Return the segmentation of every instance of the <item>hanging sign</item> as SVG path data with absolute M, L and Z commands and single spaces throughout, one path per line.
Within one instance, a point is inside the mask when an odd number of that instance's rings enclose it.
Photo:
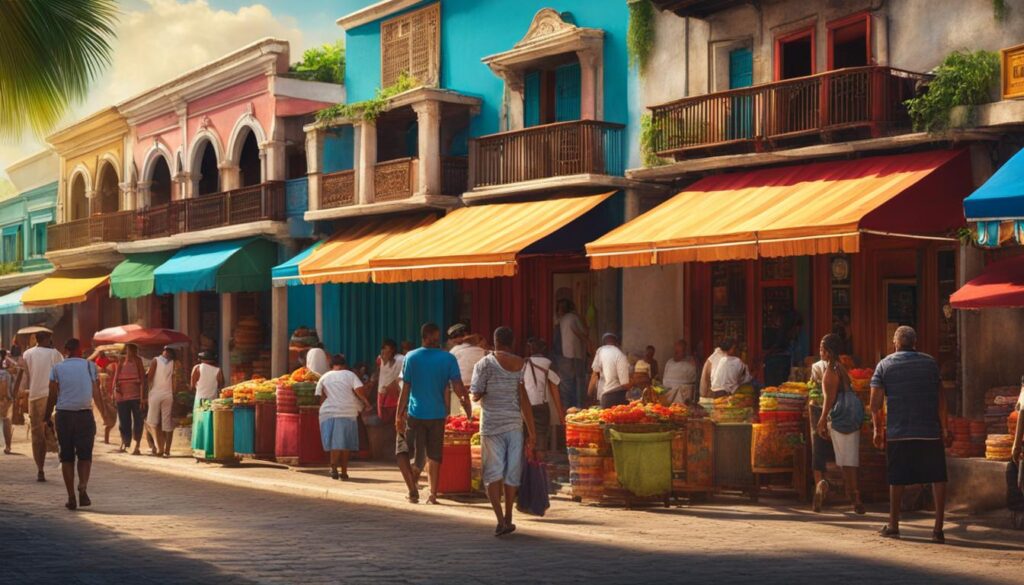
M 1002 95 L 1003 99 L 1024 98 L 1024 44 L 1001 50 L 1002 60 Z

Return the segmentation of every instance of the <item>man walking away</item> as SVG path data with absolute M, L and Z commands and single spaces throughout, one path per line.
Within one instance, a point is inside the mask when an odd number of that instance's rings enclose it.
M 4 454 L 11 454 L 11 448 L 13 440 L 13 431 L 11 415 L 15 401 L 16 394 L 14 378 L 8 370 L 7 350 L 0 349 L 0 425 L 2 425 L 2 431 L 4 443 Z
M 174 423 L 172 415 L 173 401 L 173 379 L 176 355 L 175 350 L 170 347 L 164 347 L 162 353 L 151 362 L 146 378 L 150 381 L 149 386 L 148 396 L 145 400 L 148 404 L 147 423 L 152 429 L 156 438 L 158 455 L 169 459 L 174 427 Z
M 880 449 L 886 447 L 890 490 L 890 523 L 882 528 L 880 535 L 887 538 L 899 538 L 900 503 L 906 485 L 932 484 L 936 515 L 932 541 L 941 545 L 945 542 L 943 530 L 947 474 L 944 445 L 952 439 L 946 428 L 946 401 L 941 389 L 938 365 L 931 356 L 916 351 L 916 332 L 911 327 L 901 326 L 896 329 L 893 341 L 895 351 L 878 364 L 871 381 L 871 408 L 874 431 L 874 445 Z M 885 407 L 886 425 L 884 435 L 882 430 L 883 402 Z
M 527 427 L 526 448 L 531 452 L 534 446 L 535 432 L 533 413 L 523 381 L 524 360 L 511 352 L 514 341 L 513 331 L 507 327 L 498 327 L 494 333 L 494 352 L 475 365 L 470 392 L 474 400 L 480 402 L 482 409 L 481 441 L 482 447 L 483 482 L 497 519 L 496 537 L 514 532 L 516 528 L 512 521 L 513 508 L 521 478 L 524 453 L 523 420 Z M 504 512 L 502 508 L 502 493 L 504 497 Z
M 588 331 L 581 318 L 575 311 L 575 304 L 570 299 L 560 299 L 556 304 L 556 319 L 555 328 L 558 334 L 556 353 L 556 365 L 561 380 L 562 402 L 565 407 L 583 407 L 585 386 Z
M 480 336 L 471 334 L 465 324 L 457 323 L 448 328 L 447 335 L 450 341 L 454 344 L 450 352 L 457 360 L 461 374 L 461 379 L 464 387 L 468 387 L 471 382 L 475 365 L 487 355 L 487 351 L 480 345 Z M 457 414 L 457 407 L 453 403 L 447 412 L 453 415 Z M 446 398 L 449 402 L 452 395 L 448 394 Z
M 31 424 L 31 438 L 33 454 L 37 468 L 37 481 L 45 482 L 44 467 L 46 452 L 45 430 L 49 420 L 47 402 L 50 391 L 49 383 L 53 367 L 63 361 L 62 355 L 53 347 L 51 335 L 47 332 L 35 333 L 36 345 L 24 352 L 23 358 L 25 362 Z
M 409 491 L 407 499 L 412 503 L 418 503 L 417 479 L 425 464 L 428 475 L 430 494 L 427 504 L 437 504 L 437 485 L 443 450 L 444 429 L 446 416 L 445 397 L 449 384 L 458 396 L 468 419 L 472 417 L 472 409 L 467 391 L 463 384 L 457 361 L 453 355 L 441 348 L 441 330 L 435 323 L 426 323 L 421 328 L 422 347 L 412 351 L 405 357 L 402 374 L 403 382 L 396 417 L 396 454 L 399 466 Z M 411 464 L 410 457 L 415 458 L 415 469 Z
M 49 423 L 51 411 L 56 407 L 56 429 L 63 477 L 68 496 L 66 507 L 70 510 L 91 505 L 87 490 L 90 475 L 92 454 L 96 432 L 96 425 L 92 410 L 92 397 L 98 389 L 98 371 L 95 364 L 82 358 L 79 339 L 71 338 L 65 344 L 67 359 L 53 367 L 49 383 L 50 391 L 46 404 L 45 419 Z M 76 458 L 79 481 L 77 500 L 75 494 L 75 482 Z
M 593 373 L 588 388 L 589 396 L 598 398 L 601 408 L 609 408 L 613 406 L 627 403 L 626 394 L 631 382 L 629 361 L 627 357 L 618 346 L 618 336 L 613 333 L 605 333 L 601 340 L 603 344 L 596 353 L 592 366 Z

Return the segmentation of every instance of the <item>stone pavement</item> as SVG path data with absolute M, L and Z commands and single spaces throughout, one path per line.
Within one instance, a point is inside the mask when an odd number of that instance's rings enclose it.
M 54 457 L 47 463 L 48 483 L 37 484 L 23 433 L 17 433 L 16 455 L 0 456 L 0 584 L 11 583 L 305 583 L 568 583 L 585 582 L 802 583 L 814 581 L 892 583 L 969 584 L 1021 583 L 1024 572 L 1024 535 L 957 517 L 947 526 L 947 547 L 927 543 L 929 521 L 925 515 L 912 515 L 904 526 L 904 542 L 881 541 L 873 532 L 885 521 L 880 507 L 860 518 L 836 509 L 817 516 L 785 499 L 760 502 L 718 496 L 706 504 L 633 510 L 580 505 L 557 497 L 545 518 L 517 517 L 518 533 L 503 539 L 494 539 L 491 513 L 481 500 L 443 500 L 440 506 L 404 504 L 396 472 L 384 465 L 359 464 L 352 469 L 352 483 L 332 481 L 319 470 L 295 470 L 254 463 L 231 469 L 180 458 L 165 460 L 112 453 L 112 448 L 98 443 L 90 491 L 94 506 L 72 513 L 62 507 L 65 496 Z

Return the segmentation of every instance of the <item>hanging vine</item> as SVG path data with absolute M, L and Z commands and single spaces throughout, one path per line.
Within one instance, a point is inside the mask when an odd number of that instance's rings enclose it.
M 644 166 L 649 168 L 659 166 L 672 162 L 657 155 L 656 150 L 656 145 L 661 134 L 661 129 L 654 121 L 653 116 L 649 113 L 644 113 L 640 119 L 640 134 L 639 138 L 641 159 Z
M 422 85 L 420 82 L 406 72 L 402 72 L 394 84 L 385 88 L 377 88 L 374 98 L 349 104 L 337 104 L 316 112 L 316 121 L 328 123 L 338 118 L 347 119 L 353 119 L 360 118 L 368 122 L 376 120 L 386 109 L 390 101 L 394 96 Z
M 632 0 L 628 4 L 630 14 L 627 32 L 627 50 L 630 66 L 639 70 L 643 75 L 654 45 L 655 37 L 655 9 L 650 0 Z
M 993 0 L 993 8 L 994 16 L 995 20 L 1001 22 L 1005 20 L 1007 12 L 1007 8 L 1005 0 Z
M 955 107 L 964 106 L 968 108 L 967 123 L 971 121 L 974 106 L 989 102 L 999 74 L 1000 63 L 998 54 L 990 51 L 979 50 L 974 52 L 958 51 L 949 54 L 935 71 L 935 76 L 923 94 L 905 101 L 916 131 L 938 132 L 947 129 L 951 122 L 950 116 Z

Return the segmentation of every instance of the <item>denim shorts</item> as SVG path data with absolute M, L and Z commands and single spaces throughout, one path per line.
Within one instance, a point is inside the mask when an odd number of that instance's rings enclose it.
M 481 452 L 482 462 L 483 482 L 486 486 L 498 481 L 503 481 L 506 486 L 518 487 L 521 482 L 523 458 L 524 454 L 524 435 L 522 430 L 515 430 L 493 435 L 481 435 L 482 448 Z

